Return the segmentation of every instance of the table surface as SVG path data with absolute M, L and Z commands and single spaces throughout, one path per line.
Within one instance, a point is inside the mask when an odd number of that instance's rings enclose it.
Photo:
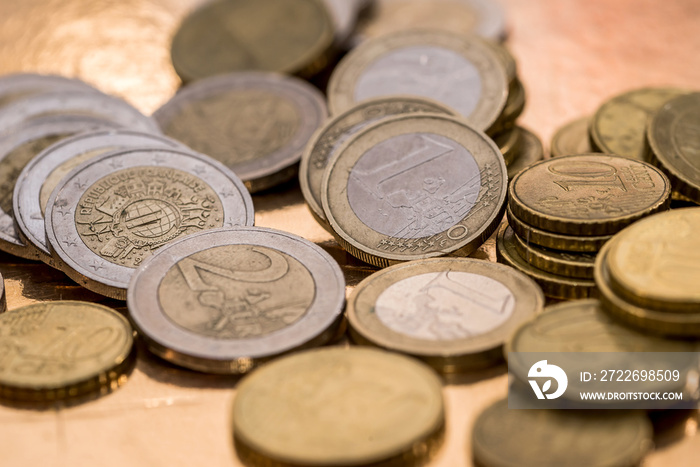
M 500 0 L 507 13 L 509 28 L 508 44 L 517 59 L 521 78 L 527 90 L 528 104 L 520 122 L 540 136 L 547 146 L 555 129 L 574 118 L 592 113 L 605 98 L 628 89 L 651 85 L 667 85 L 698 89 L 700 81 L 700 3 L 696 0 Z M 192 466 L 241 466 L 232 446 L 230 412 L 237 379 L 204 375 L 173 367 L 139 349 L 137 365 L 126 384 L 110 395 L 63 410 L 37 411 L 0 406 L 0 449 L 2 466 Z M 167 101 L 180 84 L 169 61 L 169 40 L 182 17 L 203 0 L 1 0 L 0 5 L 0 74 L 18 71 L 32 71 L 77 76 L 105 91 L 123 97 L 148 114 Z M 489 403 L 506 396 L 507 377 L 504 365 L 484 372 L 456 377 L 446 381 L 444 392 L 448 412 L 446 442 L 430 466 L 471 465 L 470 430 L 475 418 Z M 312 218 L 306 209 L 298 185 L 292 183 L 271 193 L 254 196 L 257 225 L 288 230 L 322 245 L 342 264 L 348 280 L 348 291 L 373 270 L 348 256 Z M 46 300 L 86 299 L 123 307 L 123 303 L 106 300 L 82 289 L 49 267 L 0 255 L 0 270 L 6 282 L 8 309 Z M 700 455 L 697 413 L 656 434 L 657 449 L 644 462 L 649 466 L 695 466 Z M 490 239 L 475 256 L 494 261 L 494 244 Z

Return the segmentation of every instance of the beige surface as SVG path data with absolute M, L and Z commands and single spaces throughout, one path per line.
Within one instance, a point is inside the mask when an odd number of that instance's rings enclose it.
M 528 104 L 521 121 L 548 142 L 558 126 L 580 115 L 590 115 L 606 97 L 632 87 L 660 84 L 693 88 L 700 86 L 700 63 L 696 57 L 700 46 L 700 6 L 696 0 L 503 0 L 511 27 L 510 45 L 518 61 L 520 74 L 528 93 Z M 141 351 L 136 369 L 125 386 L 109 396 L 72 408 L 48 413 L 0 407 L 0 466 L 17 466 L 230 466 L 239 465 L 231 444 L 230 411 L 236 380 L 197 374 L 171 367 Z M 80 76 L 104 90 L 124 96 L 147 113 L 153 111 L 174 92 L 179 83 L 169 64 L 168 41 L 180 17 L 199 0 L 1 0 L 0 5 L 0 74 L 17 70 L 52 72 Z M 462 377 L 444 386 L 448 414 L 446 443 L 431 466 L 471 465 L 469 438 L 472 421 L 489 402 L 505 396 L 507 380 L 502 366 L 484 373 Z M 327 233 L 316 225 L 303 205 L 299 189 L 294 185 L 275 194 L 255 197 L 258 225 L 283 228 L 322 244 L 343 264 L 351 285 L 366 276 L 369 269 L 340 251 Z M 47 299 L 85 298 L 105 301 L 83 290 L 47 267 L 22 263 L 2 254 L 0 270 L 6 279 L 9 309 Z M 693 466 L 700 456 L 700 439 L 696 434 L 697 415 L 658 437 L 661 447 L 648 458 L 647 466 Z M 476 255 L 493 259 L 493 243 Z

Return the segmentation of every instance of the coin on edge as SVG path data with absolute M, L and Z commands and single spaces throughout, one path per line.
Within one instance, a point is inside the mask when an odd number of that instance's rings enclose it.
M 528 263 L 534 267 L 553 274 L 574 278 L 587 279 L 592 280 L 595 260 L 595 254 L 587 253 L 580 253 L 549 249 L 527 241 L 521 237 L 514 233 L 513 238 L 515 242 L 515 246 L 520 256 Z
M 4 313 L 5 312 L 7 308 L 6 299 L 5 288 L 4 279 L 2 275 L 0 273 L 0 313 Z
M 175 239 L 203 230 L 225 226 L 253 225 L 253 201 L 240 180 L 222 164 L 206 156 L 178 149 L 152 148 L 133 148 L 113 152 L 93 158 L 77 167 L 58 184 L 48 201 L 45 219 L 47 238 L 52 255 L 57 255 L 63 270 L 71 279 L 92 291 L 113 298 L 124 300 L 129 281 L 137 266 L 158 248 Z
M 319 129 L 309 141 L 302 156 L 299 171 L 299 177 L 302 193 L 313 216 L 322 226 L 327 227 L 327 220 L 322 208 L 321 193 L 323 175 L 327 166 L 342 145 L 346 141 L 353 135 L 369 125 L 383 119 L 396 115 L 419 113 L 435 113 L 456 116 L 455 112 L 449 108 L 437 102 L 415 96 L 394 96 L 364 101 L 345 112 L 335 116 Z
M 320 348 L 300 353 L 271 362 L 243 379 L 238 385 L 233 406 L 233 432 L 238 456 L 248 465 L 279 465 L 352 466 L 379 463 L 383 465 L 420 465 L 432 456 L 441 443 L 444 426 L 444 405 L 440 380 L 430 368 L 415 360 L 393 353 L 367 348 Z M 281 413 L 285 417 L 276 423 L 270 423 L 270 419 L 279 419 Z
M 261 191 L 288 180 L 296 175 L 300 158 L 308 141 L 327 117 L 327 108 L 322 94 L 314 87 L 300 79 L 271 73 L 242 72 L 218 76 L 199 81 L 184 88 L 154 114 L 154 118 L 159 122 L 165 134 L 178 140 L 197 151 L 217 159 L 235 172 L 252 192 Z
M 558 157 L 562 156 L 593 153 L 589 136 L 590 117 L 583 117 L 572 121 L 559 128 L 553 136 L 551 144 L 551 153 L 552 157 Z
M 343 248 L 361 260 L 382 267 L 399 262 L 449 255 L 466 256 L 480 246 L 496 229 L 504 213 L 507 179 L 503 157 L 491 138 L 467 125 L 463 120 L 441 115 L 414 114 L 393 117 L 367 127 L 347 141 L 326 169 L 322 187 L 322 205 L 334 235 Z
M 502 346 L 520 324 L 542 311 L 544 297 L 538 285 L 525 275 L 503 265 L 474 259 L 439 258 L 399 264 L 373 274 L 358 285 L 349 299 L 346 313 L 351 329 L 353 341 L 407 354 L 423 360 L 438 371 L 449 373 L 486 367 L 503 360 Z
M 512 160 L 507 164 L 508 176 L 510 180 L 522 170 L 537 162 L 541 161 L 544 157 L 544 150 L 543 145 L 539 137 L 530 131 L 520 126 L 515 126 L 513 130 L 519 132 L 520 146 L 519 151 L 514 155 Z
M 64 91 L 100 92 L 98 90 L 84 82 L 79 80 L 56 75 L 47 75 L 31 73 L 14 73 L 0 77 L 0 108 L 17 100 L 37 94 L 49 92 Z
M 126 380 L 126 374 L 133 363 L 133 330 L 125 318 L 110 308 L 93 303 L 73 301 L 58 301 L 34 304 L 0 314 L 0 346 L 3 350 L 3 364 L 0 368 L 0 397 L 4 399 L 32 403 L 51 402 L 98 393 L 104 394 L 121 386 Z
M 400 94 L 427 97 L 442 103 L 456 110 L 476 129 L 486 131 L 497 121 L 503 110 L 508 96 L 508 83 L 504 64 L 491 47 L 477 37 L 463 36 L 446 32 L 414 30 L 392 34 L 369 41 L 352 51 L 342 59 L 332 74 L 328 87 L 329 106 L 332 114 L 340 113 L 367 99 Z

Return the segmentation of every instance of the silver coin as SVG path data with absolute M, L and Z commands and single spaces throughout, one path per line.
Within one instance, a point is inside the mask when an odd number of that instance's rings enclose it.
M 52 255 L 56 255 L 63 271 L 76 282 L 95 292 L 117 299 L 125 299 L 127 286 L 135 268 L 158 248 L 180 237 L 211 228 L 239 225 L 253 225 L 253 201 L 239 178 L 220 163 L 206 156 L 178 149 L 152 148 L 137 148 L 117 151 L 99 156 L 80 165 L 62 180 L 53 192 L 47 204 L 45 220 L 47 237 Z
M 5 106 L 0 109 L 0 129 L 5 129 L 41 116 L 58 114 L 67 115 L 86 115 L 114 122 L 124 127 L 144 132 L 160 134 L 161 132 L 155 121 L 143 114 L 125 101 L 102 93 L 78 91 L 58 92 L 44 93 L 17 100 Z
M 4 283 L 4 279 L 0 273 L 0 313 L 1 313 L 5 312 L 7 308 L 6 303 L 5 287 Z
M 265 360 L 289 351 L 324 344 L 332 338 L 341 319 L 345 298 L 345 282 L 341 269 L 331 256 L 315 244 L 289 233 L 264 228 L 241 227 L 232 229 L 217 229 L 199 233 L 168 245 L 144 262 L 133 276 L 128 289 L 127 304 L 132 321 L 154 353 L 176 364 L 196 370 L 215 373 L 244 373 Z
M 323 122 L 327 115 L 325 100 L 320 92 L 309 84 L 296 78 L 271 73 L 251 72 L 239 72 L 204 79 L 184 88 L 153 115 L 165 133 L 201 153 L 206 154 L 222 162 L 235 172 L 252 192 L 263 190 L 295 177 L 297 165 L 306 144 L 314 132 Z
M 21 239 L 13 219 L 13 193 L 17 178 L 25 166 L 42 150 L 60 140 L 85 131 L 100 130 L 107 128 L 118 128 L 119 125 L 109 121 L 84 116 L 39 117 L 29 124 L 21 125 L 0 135 L 0 249 L 14 255 L 29 259 L 38 260 L 39 258 L 35 250 L 28 248 Z
M 90 158 L 122 148 L 151 147 L 185 148 L 179 142 L 163 136 L 127 130 L 105 130 L 96 132 L 84 133 L 62 140 L 47 148 L 29 162 L 24 168 L 17 179 L 12 197 L 14 218 L 20 239 L 30 248 L 35 249 L 41 260 L 55 267 L 46 239 L 44 219 L 44 215 L 49 198 L 53 190 L 63 178 L 73 169 Z
M 56 91 L 70 91 L 93 92 L 100 92 L 86 83 L 77 79 L 72 79 L 56 75 L 46 75 L 30 73 L 17 73 L 0 77 L 0 107 L 8 104 L 18 99 L 26 97 L 35 94 Z
M 342 47 L 353 33 L 360 7 L 357 2 L 350 0 L 324 0 L 330 14 L 335 30 L 335 41 L 336 47 Z

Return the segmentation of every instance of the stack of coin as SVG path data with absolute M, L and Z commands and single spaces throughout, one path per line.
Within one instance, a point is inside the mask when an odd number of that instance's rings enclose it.
M 669 180 L 662 172 L 648 163 L 617 156 L 590 154 L 559 157 L 538 163 L 519 173 L 509 186 L 508 218 L 509 226 L 504 225 L 499 233 L 497 244 L 498 259 L 529 275 L 541 286 L 548 297 L 558 299 L 586 298 L 596 294 L 593 278 L 594 256 L 611 236 L 638 219 L 669 208 L 671 189 Z

